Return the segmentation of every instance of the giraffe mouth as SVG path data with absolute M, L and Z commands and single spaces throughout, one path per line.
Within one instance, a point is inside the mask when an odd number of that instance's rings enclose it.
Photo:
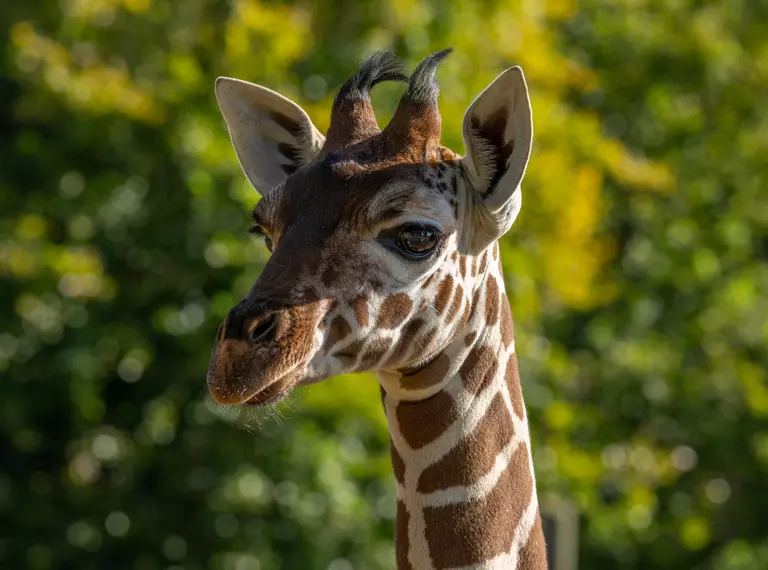
M 269 388 L 265 389 L 244 402 L 241 404 L 248 406 L 265 406 L 270 404 L 274 404 L 287 397 L 291 390 L 288 389 L 275 393 Z
M 322 380 L 323 376 L 315 373 L 308 372 L 305 366 L 299 366 L 266 387 L 258 391 L 242 403 L 242 405 L 253 406 L 262 406 L 274 404 L 284 399 L 297 387 L 310 385 Z
M 291 377 L 291 374 L 269 385 L 265 388 L 260 390 L 242 403 L 242 405 L 253 406 L 262 406 L 274 404 L 287 397 L 296 384 Z

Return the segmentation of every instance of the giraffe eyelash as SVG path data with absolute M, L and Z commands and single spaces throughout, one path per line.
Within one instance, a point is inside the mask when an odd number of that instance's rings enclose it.
M 272 252 L 274 247 L 272 240 L 269 235 L 267 235 L 263 228 L 257 224 L 251 227 L 248 231 L 254 238 L 258 240 L 262 240 L 267 249 Z
M 262 227 L 258 225 L 254 225 L 248 229 L 248 233 L 258 239 L 266 237 L 266 234 Z

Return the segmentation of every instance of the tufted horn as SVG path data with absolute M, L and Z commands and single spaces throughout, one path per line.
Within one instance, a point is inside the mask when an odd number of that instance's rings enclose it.
M 389 80 L 400 81 L 408 80 L 402 70 L 402 66 L 393 53 L 386 51 L 381 51 L 373 54 L 362 63 L 356 74 L 343 85 L 336 96 L 332 107 L 330 123 L 325 143 L 320 154 L 321 156 L 353 145 L 375 135 L 380 132 L 370 100 L 370 89 L 378 83 Z
M 453 47 L 428 55 L 417 67 L 409 79 L 409 84 L 390 122 L 381 134 L 386 139 L 386 147 L 396 149 L 395 152 L 415 152 L 421 155 L 426 154 L 430 149 L 439 145 L 441 133 L 441 120 L 437 103 L 439 88 L 435 75 L 436 70 L 442 60 L 452 52 Z

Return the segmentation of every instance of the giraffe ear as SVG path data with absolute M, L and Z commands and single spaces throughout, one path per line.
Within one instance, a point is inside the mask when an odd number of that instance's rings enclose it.
M 280 183 L 291 173 L 304 164 L 311 162 L 316 157 L 326 138 L 315 128 L 306 112 L 294 102 L 271 90 L 255 84 L 231 78 L 218 77 L 215 90 L 218 103 L 228 127 L 233 145 L 240 163 L 246 175 L 257 191 L 264 193 Z
M 520 186 L 530 156 L 533 136 L 532 113 L 527 87 L 522 69 L 516 66 L 500 74 L 475 100 L 468 109 L 463 120 L 463 134 L 467 153 L 463 160 L 466 183 L 480 198 L 476 203 L 480 206 L 474 229 L 480 234 L 473 237 L 473 241 L 490 242 L 501 236 L 509 229 L 519 213 L 522 199 Z

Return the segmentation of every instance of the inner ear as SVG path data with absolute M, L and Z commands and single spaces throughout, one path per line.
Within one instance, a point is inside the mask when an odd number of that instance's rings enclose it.
M 216 94 L 218 103 L 228 127 L 237 156 L 245 173 L 255 188 L 263 194 L 280 183 L 292 172 L 316 158 L 326 138 L 314 127 L 309 117 L 300 106 L 279 94 L 264 87 L 236 79 L 220 77 L 216 83 Z
M 486 180 L 482 181 L 485 189 L 481 191 L 481 196 L 485 199 L 497 187 L 501 177 L 505 174 L 508 162 L 513 153 L 515 146 L 515 140 L 509 131 L 511 127 L 508 110 L 504 106 L 493 110 L 487 118 L 481 118 L 482 109 L 477 114 L 471 118 L 472 139 L 477 161 L 481 163 L 478 170 L 485 175 Z
M 477 97 L 465 114 L 463 132 L 467 152 L 462 161 L 465 180 L 470 192 L 478 198 L 473 203 L 471 231 L 473 235 L 465 238 L 471 240 L 473 249 L 482 248 L 505 233 L 511 226 L 518 214 L 522 203 L 520 187 L 530 155 L 533 135 L 531 106 L 523 73 L 519 67 L 513 67 L 501 74 Z

